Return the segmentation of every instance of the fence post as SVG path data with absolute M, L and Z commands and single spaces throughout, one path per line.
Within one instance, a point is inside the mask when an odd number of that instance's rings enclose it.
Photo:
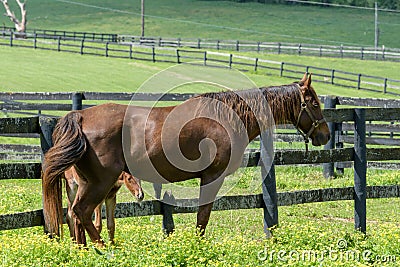
M 267 238 L 272 237 L 271 228 L 278 225 L 278 211 L 277 194 L 276 185 L 275 170 L 273 162 L 273 137 L 268 134 L 264 133 L 260 135 L 260 162 L 261 168 L 262 184 L 263 200 L 265 207 L 263 208 L 264 218 L 264 231 Z M 272 164 L 268 172 L 267 168 L 269 164 Z
M 39 116 L 40 134 L 41 152 L 42 164 L 43 162 L 45 153 L 53 146 L 52 135 L 55 126 L 58 120 L 57 118 L 47 117 L 43 116 Z
M 340 53 L 342 59 L 343 57 L 343 44 L 341 44 L 340 49 Z
M 61 50 L 61 36 L 58 37 L 57 47 L 57 51 L 60 52 Z
M 179 49 L 177 49 L 176 52 L 177 59 L 177 63 L 180 64 L 181 63 L 180 60 Z
M 384 88 L 383 93 L 386 94 L 387 92 L 387 84 L 388 80 L 386 77 L 384 80 Z
M 390 136 L 391 139 L 395 138 L 394 137 L 394 132 L 391 131 L 389 136 Z M 392 121 L 391 120 L 390 125 L 394 125 L 394 121 Z
M 338 150 L 339 149 L 344 147 L 342 137 L 342 131 L 343 123 L 341 122 L 337 123 L 335 123 L 335 146 Z M 346 165 L 339 162 L 336 165 L 336 173 L 339 175 L 343 175 L 344 173 L 344 169 Z M 339 104 L 338 99 L 336 103 L 337 104 Z
M 38 48 L 37 47 L 37 35 L 38 34 L 34 33 L 34 49 Z
M 239 40 L 237 40 L 236 43 L 236 51 L 239 51 Z
M 258 60 L 260 59 L 256 58 L 255 60 L 254 71 L 257 71 L 258 65 Z
M 173 206 L 176 202 L 174 196 L 173 196 L 171 191 L 166 191 L 164 194 L 163 199 L 160 204 L 161 204 L 161 212 L 163 217 L 162 224 L 162 228 L 163 230 L 167 235 L 173 232 L 175 227 L 174 225 L 173 216 Z
M 10 47 L 14 46 L 13 45 L 13 36 L 14 34 L 12 30 L 10 33 Z
M 357 89 L 360 89 L 361 87 L 361 76 L 363 75 L 359 74 L 358 73 L 357 87 Z
M 333 122 L 327 122 L 331 137 L 327 144 L 324 147 L 325 150 L 332 149 L 334 149 L 335 143 L 335 123 Z M 334 177 L 334 162 L 330 162 L 328 163 L 323 163 L 323 176 L 326 178 L 330 178 Z M 324 109 L 328 109 L 336 108 L 337 101 L 335 96 L 326 96 L 324 102 Z
M 83 55 L 84 45 L 84 40 L 86 39 L 82 39 L 81 41 L 80 54 Z
M 207 65 L 207 51 L 204 51 L 204 65 Z
M 283 76 L 284 66 L 284 62 L 281 62 L 280 71 L 280 76 L 282 77 Z
M 82 110 L 82 100 L 86 99 L 85 98 L 83 93 L 81 92 L 74 92 L 72 96 L 72 110 Z
M 355 229 L 359 230 L 364 233 L 366 232 L 366 173 L 367 169 L 366 150 L 366 130 L 365 113 L 365 109 L 355 109 L 354 114 L 354 189 L 355 195 L 354 193 L 355 221 Z
M 232 68 L 232 60 L 233 56 L 234 55 L 230 54 L 229 59 L 229 68 Z
M 332 68 L 331 77 L 331 84 L 334 84 L 335 72 L 334 68 L 333 70 Z

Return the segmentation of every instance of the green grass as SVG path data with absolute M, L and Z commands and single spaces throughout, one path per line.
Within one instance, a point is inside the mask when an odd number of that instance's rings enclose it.
M 191 225 L 187 223 L 181 223 L 172 236 L 165 238 L 160 229 L 160 217 L 145 217 L 134 219 L 124 219 L 118 220 L 116 247 L 110 246 L 97 252 L 92 246 L 88 250 L 80 249 L 72 245 L 66 238 L 59 242 L 49 239 L 41 233 L 42 229 L 37 227 L 28 230 L 14 231 L 6 235 L 0 233 L 0 241 L 2 245 L 0 249 L 3 266 L 289 266 L 315 266 L 320 263 L 316 259 L 308 258 L 295 260 L 283 261 L 278 259 L 276 252 L 281 251 L 302 253 L 308 251 L 320 255 L 331 250 L 331 258 L 326 254 L 321 266 L 396 266 L 396 262 L 381 262 L 374 260 L 378 256 L 393 256 L 398 262 L 399 248 L 399 230 L 395 224 L 382 222 L 372 224 L 369 228 L 370 234 L 366 237 L 352 230 L 351 222 L 344 223 L 333 219 L 321 220 L 299 216 L 282 216 L 283 220 L 280 227 L 275 230 L 276 237 L 264 240 L 262 230 L 262 217 L 261 210 L 253 211 L 218 212 L 212 215 L 214 220 L 210 224 L 210 229 L 205 238 L 199 238 Z M 360 253 L 366 252 L 368 257 L 361 257 L 357 260 L 335 257 L 353 251 Z M 180 220 L 194 220 L 193 215 L 182 215 Z M 347 246 L 342 249 L 337 248 L 339 241 Z M 216 231 L 211 230 L 216 227 L 224 230 Z M 326 224 L 330 225 L 331 229 L 327 231 Z M 25 237 L 22 243 L 21 235 Z
M 344 44 L 352 44 L 374 46 L 374 11 L 344 8 L 325 8 L 321 7 L 285 4 L 240 3 L 229 1 L 168 0 L 146 1 L 146 14 L 145 35 L 151 36 L 198 38 L 208 38 L 234 40 L 274 41 L 281 42 L 331 44 L 337 45 Z M 53 29 L 75 31 L 98 32 L 105 32 L 136 35 L 140 35 L 140 1 L 109 1 L 105 0 L 65 1 L 37 0 L 28 3 L 28 29 Z M 380 44 L 389 47 L 399 47 L 399 13 L 379 12 Z M 1 24 L 13 26 L 9 20 L 3 16 L 0 20 Z M 83 3 L 84 5 L 75 4 L 71 2 Z
M 95 250 L 89 242 L 89 249 L 80 249 L 71 243 L 68 237 L 68 230 L 64 224 L 64 238 L 59 241 L 48 239 L 43 233 L 41 227 L 4 231 L 0 231 L 0 266 L 142 266 L 272 266 L 314 266 L 320 263 L 314 258 L 293 258 L 283 257 L 289 261 L 281 261 L 277 256 L 278 251 L 297 253 L 311 252 L 315 255 L 331 252 L 332 258 L 326 253 L 322 266 L 397 266 L 400 255 L 400 243 L 399 218 L 397 212 L 400 199 L 367 200 L 367 235 L 365 236 L 354 230 L 353 213 L 353 201 L 343 201 L 305 204 L 279 208 L 279 226 L 274 231 L 274 238 L 265 240 L 262 225 L 262 209 L 213 212 L 204 238 L 197 237 L 195 226 L 196 214 L 184 214 L 174 215 L 176 230 L 172 236 L 165 237 L 161 230 L 161 216 L 148 216 L 133 218 L 117 219 L 116 246 L 108 245 L 105 249 Z M 11 213 L 41 208 L 40 180 L 14 180 L 12 181 L 0 181 L 0 214 Z M 350 172 L 346 172 L 344 176 L 333 180 L 328 180 L 321 177 L 320 170 L 314 168 L 294 167 L 277 167 L 277 185 L 279 191 L 306 189 L 320 187 L 349 186 L 352 181 Z M 368 170 L 368 184 L 383 183 L 388 184 L 399 181 L 399 172 L 384 172 Z M 132 197 L 124 186 L 118 196 L 118 201 L 133 201 Z M 357 259 L 344 257 L 348 252 L 367 253 L 368 257 Z M 247 193 L 246 186 L 242 184 L 237 186 L 231 194 Z M 248 168 L 244 175 L 247 179 L 260 171 L 255 168 Z M 390 257 L 388 262 L 381 262 L 376 259 L 383 256 Z M 347 244 L 342 250 L 338 246 L 338 242 Z M 103 230 L 102 236 L 107 241 L 107 233 Z M 343 254 L 343 258 L 332 257 Z
M 36 50 L 25 48 L 14 48 L 0 46 L 0 52 L 2 56 L 3 76 L 8 78 L 0 80 L 0 91 L 7 92 L 64 92 L 87 91 L 110 92 L 135 92 L 149 77 L 175 64 L 157 63 L 125 59 L 99 57 L 87 55 L 82 55 L 51 51 Z M 332 68 L 366 74 L 398 79 L 398 63 L 388 62 L 362 61 L 354 59 L 328 59 L 324 58 L 281 55 L 257 55 L 261 58 L 320 67 Z M 396 98 L 386 94 L 341 87 L 319 82 L 312 83 L 318 94 L 325 95 L 354 96 L 372 97 L 385 98 Z M 244 73 L 259 86 L 277 85 L 291 83 L 293 79 L 279 77 L 278 71 L 275 75 L 263 75 L 263 73 L 251 73 Z M 187 86 L 183 88 L 178 88 L 173 92 L 201 92 L 202 87 L 191 87 Z M 243 53 L 243 55 L 256 56 L 251 53 Z M 151 90 L 157 91 L 157 87 Z

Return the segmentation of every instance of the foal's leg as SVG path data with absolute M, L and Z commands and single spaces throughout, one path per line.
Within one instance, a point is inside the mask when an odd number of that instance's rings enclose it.
M 212 177 L 205 177 L 201 178 L 201 182 L 199 202 L 199 209 L 197 215 L 197 227 L 200 231 L 200 235 L 204 235 L 205 230 L 209 220 L 214 201 L 218 192 L 222 185 L 224 178 L 216 176 L 216 180 Z
M 101 233 L 102 229 L 102 203 L 101 203 L 95 208 L 94 212 L 95 220 L 95 224 L 94 222 L 95 227 L 99 234 Z
M 72 240 L 76 241 L 75 231 L 74 227 L 74 217 L 72 209 L 72 205 L 76 196 L 78 186 L 74 179 L 73 175 L 70 169 L 66 171 L 64 177 L 66 181 L 66 185 L 67 199 L 68 202 L 67 207 L 66 221 L 68 225 L 70 233 L 70 238 L 71 236 Z
M 106 209 L 107 225 L 108 233 L 111 244 L 114 244 L 115 226 L 115 219 L 116 199 L 116 194 L 112 195 L 114 196 L 108 197 L 105 201 Z

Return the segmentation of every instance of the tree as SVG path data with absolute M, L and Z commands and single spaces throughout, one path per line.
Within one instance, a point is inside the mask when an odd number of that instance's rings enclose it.
M 25 33 L 26 30 L 27 18 L 26 1 L 22 2 L 20 1 L 22 0 L 15 0 L 17 3 L 20 9 L 21 15 L 21 20 L 20 20 L 16 17 L 14 12 L 12 11 L 11 10 L 7 0 L 0 0 L 2 3 L 4 7 L 6 12 L 4 15 L 8 17 L 14 23 L 16 30 L 20 33 Z

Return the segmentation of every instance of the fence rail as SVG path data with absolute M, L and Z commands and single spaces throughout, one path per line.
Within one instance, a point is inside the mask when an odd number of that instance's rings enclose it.
M 55 30 L 37 29 L 25 33 L 26 38 L 36 38 L 48 40 L 57 39 L 67 40 L 108 42 L 126 44 L 133 44 L 156 47 L 188 48 L 193 49 L 212 49 L 224 51 L 248 51 L 263 52 L 279 54 L 293 54 L 326 57 L 353 58 L 375 60 L 400 61 L 400 48 L 388 48 L 384 46 L 379 47 L 359 46 L 305 44 L 299 43 L 271 42 L 232 40 L 188 38 L 154 37 L 148 36 L 144 37 L 140 36 L 109 33 L 79 32 Z M 7 36 L 15 32 L 14 28 L 2 26 L 0 32 L 3 36 Z
M 14 113 L 28 113 L 28 115 L 34 115 L 48 110 L 69 111 L 75 105 L 83 107 L 87 107 L 91 105 L 82 104 L 86 101 L 95 100 L 120 101 L 129 101 L 133 95 L 129 93 L 112 93 L 90 92 L 68 93 L 24 93 L 20 92 L 14 93 L 0 93 L 0 108 L 5 114 Z M 398 138 L 400 130 L 399 124 L 394 124 L 392 120 L 391 124 L 377 124 L 368 123 L 366 126 L 368 136 L 366 140 L 368 144 L 377 144 L 395 146 L 400 146 L 400 141 Z M 361 98 L 335 97 L 335 103 L 342 105 L 361 106 L 391 107 L 392 108 L 400 107 L 400 101 L 395 99 L 371 99 Z M 162 101 L 183 101 L 195 95 L 190 93 L 186 94 L 171 94 L 141 93 L 135 95 L 135 99 L 146 101 L 152 101 L 160 99 Z M 344 122 L 336 126 L 336 143 L 353 143 L 352 129 L 355 125 Z M 16 149 L 12 155 L 3 153 L 11 150 L 4 150 L 0 155 L 0 159 L 7 160 L 7 159 L 36 160 L 40 159 L 40 152 L 32 153 L 28 155 L 23 151 Z M 275 136 L 275 141 L 282 142 L 302 142 L 301 137 L 292 133 L 280 133 L 279 130 Z M 42 101 L 51 101 L 56 99 L 65 100 L 72 100 L 72 104 L 61 104 L 47 103 Z M 35 135 L 35 133 L 16 133 L 0 134 L 1 135 L 15 136 L 22 135 L 26 137 L 29 135 Z M 294 128 L 289 125 L 285 125 L 281 127 L 286 130 Z M 39 103 L 23 102 L 19 102 L 26 100 L 40 101 Z M 320 96 L 321 102 L 323 102 L 330 97 Z M 36 110 L 36 112 L 23 112 Z M 32 127 L 36 124 L 29 123 Z M 278 125 L 278 129 L 282 128 Z M 396 166 L 392 164 L 389 166 Z
M 38 39 L 36 35 L 33 39 L 16 38 L 11 34 L 4 34 L 0 36 L 0 45 L 32 48 L 91 55 L 139 60 L 155 62 L 182 63 L 189 63 L 193 64 L 194 61 L 206 65 L 222 64 L 231 68 L 236 68 L 242 71 L 256 71 L 264 74 L 281 76 L 295 79 L 305 72 L 312 72 L 314 76 L 315 81 L 351 88 L 356 88 L 360 90 L 367 90 L 391 94 L 400 95 L 400 80 L 393 79 L 386 77 L 381 77 L 349 72 L 341 70 L 323 68 L 312 66 L 266 60 L 259 58 L 254 58 L 225 53 L 175 48 L 140 46 L 134 44 L 103 42 L 83 39 L 79 41 L 71 40 L 66 40 L 59 38 L 55 40 L 51 39 Z
M 281 192 L 278 193 L 278 206 L 287 206 L 299 204 L 330 201 L 349 200 L 354 200 L 354 187 L 346 187 L 344 188 L 332 188 L 308 190 L 303 191 Z M 12 214 L 6 214 L 0 215 L 0 230 L 8 230 L 40 226 L 44 225 L 43 209 L 30 211 Z M 115 213 L 115 218 L 120 218 L 144 216 L 159 215 L 163 215 L 162 210 L 162 203 L 156 199 L 150 201 L 117 203 Z M 262 193 L 255 195 L 246 195 L 224 196 L 216 200 L 213 206 L 213 211 L 248 209 L 265 208 Z M 368 186 L 366 189 L 366 199 L 389 198 L 400 198 L 400 185 L 390 185 L 388 186 Z M 197 212 L 196 202 L 197 204 L 199 199 L 178 199 L 172 209 L 172 214 L 189 213 L 193 213 Z M 64 209 L 64 214 L 66 213 L 66 209 Z M 105 212 L 101 213 L 105 216 Z

